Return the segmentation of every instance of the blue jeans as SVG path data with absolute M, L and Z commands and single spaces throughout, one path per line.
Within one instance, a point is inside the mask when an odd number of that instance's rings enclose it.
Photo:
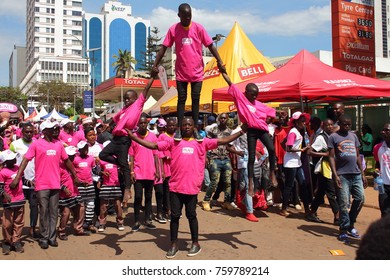
M 247 214 L 248 213 L 253 213 L 253 198 L 248 193 L 248 170 L 247 168 L 243 168 L 238 170 L 239 174 L 239 188 L 240 194 L 245 191 L 245 196 L 242 202 L 245 205 Z
M 223 175 L 223 181 L 225 184 L 225 191 L 224 202 L 230 202 L 231 190 L 231 183 L 232 169 L 230 159 L 226 158 L 227 159 L 214 159 L 210 160 L 209 166 L 210 180 L 210 184 L 207 188 L 205 197 L 203 201 L 209 201 L 213 193 L 218 185 L 220 178 L 222 172 Z
M 356 221 L 358 215 L 364 203 L 364 190 L 362 178 L 362 174 L 349 174 L 345 175 L 341 175 L 339 176 L 341 183 L 341 188 L 336 186 L 336 193 L 339 206 L 340 218 L 340 232 L 344 233 L 353 228 Z M 352 196 L 352 204 L 349 210 L 350 200 L 350 196 Z

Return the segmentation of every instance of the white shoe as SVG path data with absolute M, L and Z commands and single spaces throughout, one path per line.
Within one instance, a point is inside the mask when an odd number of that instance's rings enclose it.
M 233 202 L 231 202 L 230 205 L 234 207 L 236 209 L 238 209 L 238 206 Z
M 302 208 L 300 204 L 296 204 L 298 205 L 295 205 L 295 209 L 298 210 L 302 210 Z

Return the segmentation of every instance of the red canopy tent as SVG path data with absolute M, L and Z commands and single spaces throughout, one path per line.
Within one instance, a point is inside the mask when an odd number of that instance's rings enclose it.
M 280 68 L 272 72 L 262 76 L 236 84 L 243 93 L 248 83 L 255 83 L 259 89 L 259 94 L 257 99 L 263 102 L 299 102 L 303 103 L 320 101 L 324 102 L 348 100 L 370 99 L 390 96 L 390 82 L 367 77 L 355 74 L 334 68 L 323 63 L 308 51 L 302 50 L 286 64 Z M 212 99 L 215 101 L 233 101 L 232 97 L 227 93 L 228 87 L 218 89 L 214 89 Z

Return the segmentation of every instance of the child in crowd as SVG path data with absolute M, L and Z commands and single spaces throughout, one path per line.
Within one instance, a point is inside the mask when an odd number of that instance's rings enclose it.
M 88 143 L 84 141 L 80 141 L 77 145 L 78 150 L 79 154 L 75 156 L 73 163 L 77 175 L 81 183 L 79 187 L 79 191 L 85 205 L 85 216 L 83 228 L 93 233 L 96 233 L 96 229 L 93 224 L 94 212 L 95 202 L 94 204 L 95 196 L 95 189 L 93 184 L 92 173 L 92 169 L 96 166 L 94 157 L 88 155 L 89 148 Z
M 85 208 L 83 200 L 79 192 L 78 187 L 74 183 L 72 178 L 64 163 L 60 163 L 61 185 L 61 189 L 59 201 L 59 208 L 61 216 L 59 225 L 58 230 L 58 238 L 64 241 L 68 240 L 66 233 L 66 227 L 70 217 L 71 213 L 73 217 L 73 227 L 75 231 L 75 235 L 79 236 L 88 235 L 84 230 L 83 226 L 85 214 Z M 77 152 L 77 148 L 73 146 L 69 146 L 64 149 L 72 162 L 73 162 Z
M 16 156 L 17 154 L 9 150 L 6 150 L 0 153 L 0 164 L 4 165 L 0 172 L 0 194 L 3 198 L 2 232 L 4 239 L 2 246 L 2 254 L 7 255 L 10 253 L 11 247 L 18 253 L 23 253 L 24 249 L 21 240 L 21 236 L 24 225 L 24 209 L 25 199 L 22 187 L 22 180 L 19 181 L 15 188 L 11 188 L 10 184 L 17 173 L 19 166 L 16 165 Z

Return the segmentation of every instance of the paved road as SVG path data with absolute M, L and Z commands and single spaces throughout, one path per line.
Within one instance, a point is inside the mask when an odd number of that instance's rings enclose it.
M 240 211 L 227 211 L 215 206 L 211 212 L 203 212 L 199 206 L 198 211 L 200 234 L 200 243 L 202 247 L 202 252 L 192 259 L 207 260 L 242 260 L 246 259 L 255 260 L 349 260 L 355 259 L 355 253 L 359 244 L 359 240 L 353 240 L 349 246 L 337 241 L 338 228 L 332 224 L 333 220 L 330 207 L 320 207 L 319 216 L 327 223 L 321 224 L 311 223 L 304 220 L 304 214 L 291 208 L 292 216 L 285 218 L 277 214 L 278 209 L 274 206 L 265 212 L 261 211 L 254 212 L 261 220 L 257 223 L 250 222 L 244 219 Z M 25 253 L 21 254 L 12 253 L 7 256 L 0 255 L 0 260 L 76 260 L 101 260 L 105 259 L 116 260 L 165 260 L 165 252 L 169 246 L 169 224 L 161 225 L 157 223 L 157 229 L 152 231 L 145 229 L 131 234 L 129 226 L 133 224 L 132 210 L 125 218 L 126 231 L 120 233 L 115 227 L 115 217 L 109 217 L 108 228 L 104 233 L 92 235 L 88 237 L 77 237 L 70 234 L 68 242 L 59 240 L 60 247 L 43 250 L 38 246 L 37 242 L 25 236 L 23 238 Z M 356 228 L 363 234 L 371 222 L 379 218 L 380 213 L 377 207 L 377 192 L 370 187 L 366 191 L 366 204 L 363 208 L 356 224 Z M 179 229 L 180 251 L 175 259 L 182 260 L 188 259 L 186 253 L 190 245 L 190 235 L 187 221 L 183 215 Z M 345 256 L 332 256 L 328 250 L 340 249 L 345 252 Z M 200 193 L 199 199 L 203 199 L 204 193 Z M 27 233 L 27 227 L 23 233 Z

